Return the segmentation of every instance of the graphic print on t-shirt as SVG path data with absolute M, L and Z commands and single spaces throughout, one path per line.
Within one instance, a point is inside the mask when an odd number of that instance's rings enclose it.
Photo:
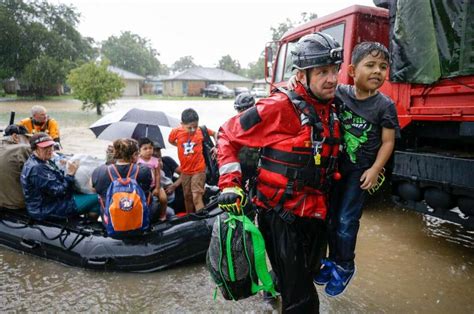
M 363 118 L 354 114 L 348 110 L 341 112 L 341 120 L 344 130 L 344 135 L 345 149 L 352 163 L 356 163 L 357 161 L 356 153 L 363 143 L 365 143 L 368 139 L 367 133 L 371 130 L 372 124 L 367 121 Z
M 184 151 L 183 149 L 183 154 L 185 155 L 194 154 L 194 147 L 196 144 L 195 142 L 187 141 L 182 144 Z

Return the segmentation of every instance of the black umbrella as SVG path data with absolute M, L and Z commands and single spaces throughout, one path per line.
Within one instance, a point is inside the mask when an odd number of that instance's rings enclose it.
M 179 120 L 160 111 L 154 111 L 138 109 L 134 108 L 127 111 L 117 111 L 103 117 L 89 127 L 98 139 L 115 140 L 119 138 L 131 138 L 138 139 L 142 137 L 147 137 L 164 148 L 165 144 L 163 138 L 162 131 L 169 131 L 171 128 L 179 125 Z M 168 130 L 164 130 L 163 128 L 168 128 Z

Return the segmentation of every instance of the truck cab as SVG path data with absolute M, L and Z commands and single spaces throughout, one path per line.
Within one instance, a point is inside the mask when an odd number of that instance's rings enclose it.
M 401 206 L 453 222 L 474 229 L 474 143 L 474 69 L 474 58 L 469 56 L 474 55 L 473 24 L 474 8 L 463 8 L 468 27 L 464 27 L 462 43 L 459 54 L 465 56 L 464 66 L 468 68 L 467 74 L 442 77 L 428 84 L 422 84 L 405 81 L 391 81 L 388 76 L 380 91 L 391 98 L 395 102 L 402 134 L 394 154 L 392 180 L 392 199 Z M 291 53 L 301 36 L 316 32 L 324 32 L 335 38 L 344 49 L 344 59 L 339 76 L 339 84 L 354 84 L 347 72 L 354 46 L 361 42 L 368 41 L 380 42 L 391 49 L 392 42 L 390 25 L 396 17 L 394 11 L 383 8 L 355 5 L 329 15 L 315 19 L 286 32 L 279 41 L 267 43 L 265 50 L 265 76 L 267 83 L 274 87 L 286 86 L 287 80 L 293 75 Z M 417 41 L 409 46 L 416 49 Z M 443 17 L 435 16 L 440 22 Z M 455 24 L 448 20 L 447 25 Z M 447 52 L 440 50 L 439 55 Z
M 354 5 L 336 13 L 310 21 L 286 32 L 278 42 L 274 42 L 268 43 L 265 50 L 266 54 L 267 67 L 265 72 L 267 81 L 276 86 L 285 86 L 287 81 L 293 74 L 292 69 L 291 52 L 298 41 L 302 36 L 316 32 L 323 32 L 328 34 L 335 38 L 341 45 L 344 49 L 344 61 L 341 67 L 339 82 L 345 84 L 353 84 L 352 80 L 347 73 L 347 67 L 350 62 L 351 54 L 353 47 L 357 44 L 364 41 L 379 41 L 388 47 L 388 33 L 389 29 L 388 14 L 388 10 L 379 8 Z M 275 60 L 272 60 L 274 55 L 272 49 L 277 46 Z

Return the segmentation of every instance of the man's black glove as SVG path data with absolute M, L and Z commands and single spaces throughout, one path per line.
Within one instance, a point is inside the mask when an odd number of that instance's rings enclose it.
M 218 198 L 219 209 L 220 208 L 225 211 L 232 213 L 236 215 L 242 215 L 245 207 L 247 206 L 248 200 L 246 193 L 239 187 L 235 186 L 237 187 L 226 188 L 222 191 Z

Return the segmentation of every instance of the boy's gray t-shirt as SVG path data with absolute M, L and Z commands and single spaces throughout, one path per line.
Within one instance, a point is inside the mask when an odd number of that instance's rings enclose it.
M 381 140 L 382 128 L 395 129 L 398 136 L 399 130 L 398 119 L 395 106 L 393 102 L 390 98 L 379 92 L 375 95 L 363 100 L 358 100 L 354 94 L 353 86 L 340 84 L 336 90 L 336 103 L 341 106 L 339 117 L 342 127 L 344 139 L 344 148 L 342 161 L 345 166 L 354 166 L 357 168 L 370 168 L 375 161 L 379 149 L 381 145 Z

